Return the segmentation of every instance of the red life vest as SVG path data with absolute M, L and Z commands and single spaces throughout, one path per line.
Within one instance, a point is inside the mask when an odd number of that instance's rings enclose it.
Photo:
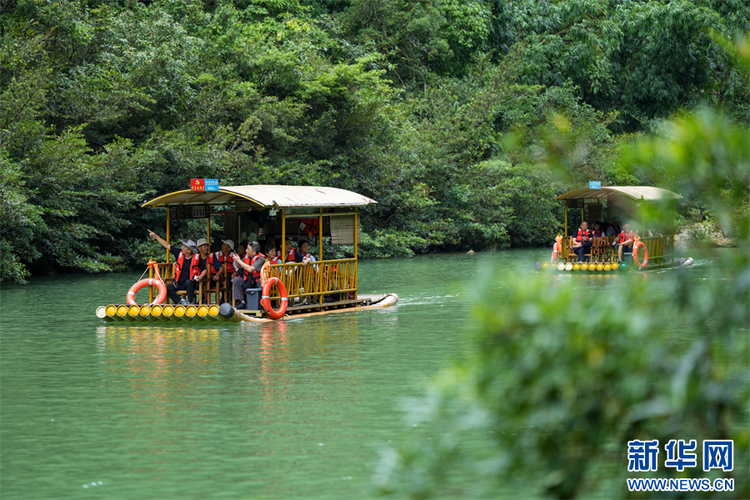
M 270 265 L 276 265 L 283 264 L 282 260 L 277 256 L 272 259 L 269 260 Z
M 600 238 L 604 236 L 604 233 L 601 231 L 592 230 L 591 233 L 591 237 L 596 238 Z
M 196 276 L 200 274 L 200 270 L 198 265 L 199 261 L 199 254 L 193 254 L 190 264 L 190 272 L 189 279 L 192 279 Z M 176 282 L 178 282 L 184 265 L 185 256 L 181 251 L 178 256 L 177 262 L 175 263 L 174 278 Z
M 295 262 L 295 250 L 293 249 L 287 254 L 286 258 L 286 262 Z
M 215 252 L 217 253 L 209 255 L 209 264 L 213 264 L 214 257 L 220 264 L 227 264 L 227 272 L 231 274 L 236 271 L 233 261 L 234 252 L 230 252 L 230 255 L 224 255 L 222 251 Z
M 583 241 L 583 237 L 585 236 L 590 238 L 590 231 L 588 230 L 584 231 L 580 228 L 579 227 L 576 239 L 577 242 L 581 242 Z
M 622 243 L 630 239 L 634 239 L 634 234 L 631 230 L 627 233 L 623 230 L 619 235 L 619 242 Z
M 245 257 L 243 260 L 245 264 L 252 266 L 259 257 L 266 257 L 259 252 L 251 259 L 249 257 Z M 253 277 L 257 280 L 260 276 L 260 271 L 253 267 L 252 272 Z M 248 276 L 247 271 L 243 279 L 247 282 Z

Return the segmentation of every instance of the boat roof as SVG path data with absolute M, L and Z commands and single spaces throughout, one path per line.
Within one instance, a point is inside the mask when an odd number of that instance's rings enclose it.
M 347 207 L 364 206 L 377 203 L 375 200 L 351 191 L 331 187 L 309 186 L 262 185 L 247 185 L 243 186 L 221 186 L 217 191 L 201 191 L 183 190 L 165 194 L 143 203 L 142 207 L 153 208 L 186 205 L 229 205 L 238 201 L 248 201 L 257 208 L 294 208 L 317 207 Z
M 609 186 L 598 189 L 581 188 L 573 190 L 556 197 L 555 200 L 580 199 L 599 199 L 606 198 L 612 194 L 618 194 L 623 195 L 635 200 L 645 200 L 649 201 L 666 200 L 681 198 L 681 196 L 671 191 L 660 188 L 648 186 Z

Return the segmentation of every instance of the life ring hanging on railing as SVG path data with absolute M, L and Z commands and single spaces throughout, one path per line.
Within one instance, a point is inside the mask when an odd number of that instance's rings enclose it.
M 260 303 L 272 319 L 279 319 L 285 315 L 288 303 L 287 293 L 284 283 L 278 278 L 274 276 L 268 279 L 263 287 L 261 300 Z M 270 303 L 270 290 L 275 284 L 279 291 L 281 298 L 281 307 L 277 310 L 273 309 Z
M 562 252 L 562 247 L 561 245 L 562 237 L 563 236 L 559 235 L 556 238 L 556 242 L 554 243 L 553 248 L 552 254 L 550 263 L 551 262 L 558 262 L 559 257 Z
M 142 288 L 148 286 L 155 286 L 160 292 L 152 304 L 159 304 L 163 303 L 167 295 L 166 285 L 160 279 L 146 278 L 135 283 L 128 292 L 126 302 L 130 305 L 137 305 L 135 298 L 136 293 Z
M 646 267 L 648 263 L 648 250 L 645 244 L 637 237 L 633 247 L 632 255 L 634 263 L 638 268 L 640 270 Z M 643 248 L 643 263 L 641 264 L 638 258 L 638 250 L 639 246 Z

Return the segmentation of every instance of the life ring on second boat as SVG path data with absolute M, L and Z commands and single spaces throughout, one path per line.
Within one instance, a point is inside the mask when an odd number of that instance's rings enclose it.
M 556 241 L 553 246 L 553 249 L 551 257 L 551 262 L 558 262 L 559 257 L 562 252 L 562 247 L 561 245 L 562 237 L 563 236 L 559 235 L 556 237 Z
M 638 238 L 633 247 L 632 256 L 634 263 L 638 268 L 640 270 L 646 267 L 648 263 L 648 250 L 645 244 Z M 643 263 L 641 264 L 638 258 L 638 248 L 643 247 Z
M 137 305 L 135 298 L 136 293 L 142 288 L 146 286 L 156 286 L 159 292 L 158 295 L 152 304 L 159 304 L 163 303 L 167 295 L 166 285 L 160 279 L 146 278 L 135 283 L 128 291 L 126 301 L 128 305 Z
M 261 300 L 260 303 L 272 319 L 279 319 L 285 315 L 288 303 L 287 291 L 282 281 L 274 276 L 268 279 L 263 287 Z M 274 284 L 278 288 L 281 298 L 281 305 L 278 310 L 273 309 L 270 303 L 270 291 Z

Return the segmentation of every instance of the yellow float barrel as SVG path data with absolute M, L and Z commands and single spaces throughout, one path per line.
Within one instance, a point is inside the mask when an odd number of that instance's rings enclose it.
M 151 320 L 151 306 L 146 304 L 140 306 L 139 312 L 141 317 L 141 319 L 146 319 Z
M 187 305 L 186 308 L 185 315 L 185 319 L 192 319 L 190 320 L 198 319 L 197 314 L 198 310 L 197 306 L 193 305 Z
M 152 306 L 151 307 L 150 313 L 151 315 L 151 319 L 155 320 L 162 319 L 163 308 L 164 307 L 158 304 L 157 304 Z
M 131 305 L 129 306 L 128 307 L 128 318 L 132 320 L 138 320 L 142 319 L 140 316 L 140 307 L 137 305 Z
M 172 319 L 174 316 L 175 308 L 173 305 L 167 304 L 162 307 L 162 314 L 164 318 L 168 319 Z
M 117 313 L 117 306 L 112 304 L 106 306 L 106 315 L 111 318 L 116 319 Z
M 126 305 L 119 305 L 116 310 L 117 316 L 121 319 L 128 319 L 128 306 Z
M 185 319 L 186 307 L 187 306 L 181 305 L 175 305 L 174 308 L 173 316 L 178 319 Z
M 211 320 L 215 321 L 219 321 L 220 319 L 220 306 L 215 304 L 211 304 L 213 305 L 208 306 L 208 316 Z

